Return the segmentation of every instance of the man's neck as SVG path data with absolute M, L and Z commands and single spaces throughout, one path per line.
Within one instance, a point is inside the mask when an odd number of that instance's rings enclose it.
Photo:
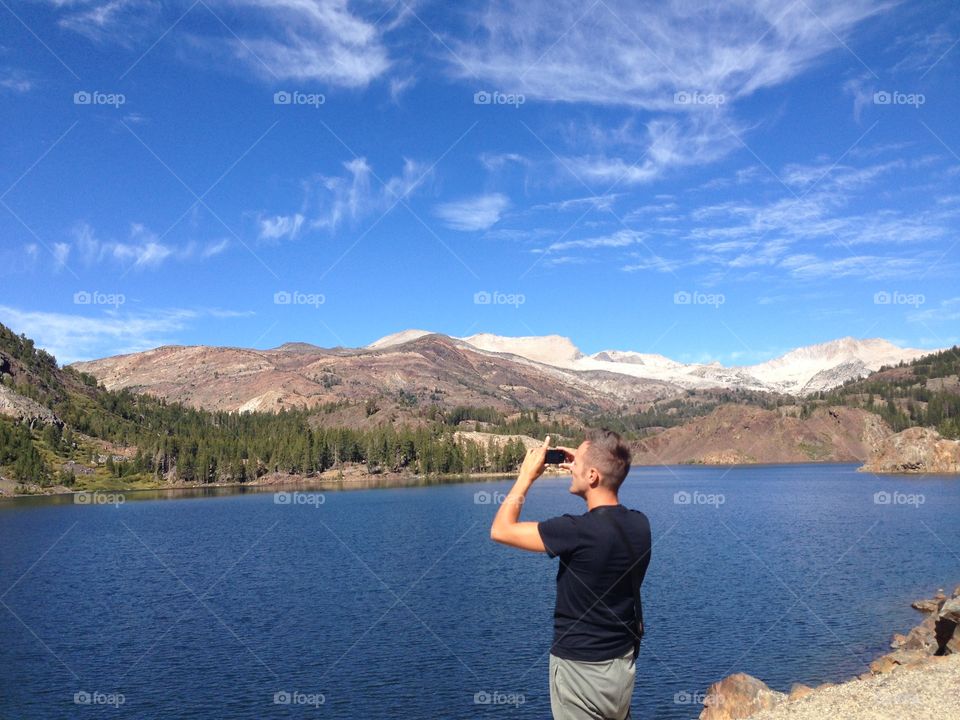
M 586 497 L 588 507 L 588 511 L 590 511 L 597 507 L 604 506 L 614 506 L 619 505 L 618 495 L 612 493 L 602 493 L 598 494 L 591 494 Z

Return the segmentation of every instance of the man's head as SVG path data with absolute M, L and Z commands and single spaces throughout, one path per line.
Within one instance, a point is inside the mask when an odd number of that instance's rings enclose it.
M 607 429 L 591 430 L 584 441 L 576 450 L 574 461 L 569 465 L 572 477 L 570 493 L 586 498 L 587 493 L 596 491 L 617 493 L 621 484 L 629 471 L 631 460 L 631 453 L 629 448 L 617 433 Z

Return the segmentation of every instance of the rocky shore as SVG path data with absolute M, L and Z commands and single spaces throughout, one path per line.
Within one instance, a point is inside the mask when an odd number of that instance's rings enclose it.
M 884 438 L 873 451 L 867 462 L 859 470 L 863 472 L 878 473 L 960 473 L 960 441 L 945 439 L 934 429 L 919 427 L 913 427 Z
M 857 678 L 841 684 L 824 684 L 814 689 L 797 683 L 788 693 L 773 690 L 760 680 L 744 673 L 732 675 L 712 685 L 706 693 L 700 720 L 731 720 L 745 718 L 753 720 L 820 720 L 825 717 L 843 720 L 923 720 L 936 717 L 960 717 L 960 585 L 948 596 L 940 591 L 933 598 L 915 601 L 912 606 L 925 615 L 924 620 L 905 635 L 896 634 L 891 643 L 892 652 L 882 656 L 871 663 L 869 670 Z

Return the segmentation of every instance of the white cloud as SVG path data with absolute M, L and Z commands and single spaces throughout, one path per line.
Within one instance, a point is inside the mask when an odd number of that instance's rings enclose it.
M 262 239 L 272 240 L 287 237 L 292 239 L 298 236 L 305 218 L 301 213 L 295 213 L 297 214 L 284 216 L 278 215 L 270 217 L 260 217 L 259 222 L 260 227 L 259 238 Z
M 765 0 L 729 0 L 704 12 L 701 6 L 680 0 L 651 3 L 617 0 L 590 5 L 576 0 L 510 0 L 477 10 L 475 21 L 479 29 L 466 38 L 450 38 L 456 57 L 450 59 L 452 72 L 464 78 L 478 77 L 504 92 L 523 92 L 526 96 L 551 101 L 628 105 L 658 111 L 697 110 L 697 106 L 677 106 L 673 98 L 678 91 L 723 94 L 728 102 L 794 78 L 825 54 L 837 50 L 838 38 L 843 39 L 859 22 L 893 5 L 879 0 L 852 0 L 842 3 L 822 0 L 788 3 Z
M 29 91 L 34 87 L 34 83 L 21 71 L 10 68 L 0 68 L 0 88 L 20 93 L 24 93 Z
M 670 169 L 706 164 L 720 159 L 741 143 L 736 137 L 742 130 L 730 119 L 718 114 L 654 119 L 647 123 L 643 137 L 639 138 L 619 133 L 618 145 L 625 146 L 627 152 L 620 151 L 614 156 L 583 156 L 564 159 L 561 164 L 583 182 L 599 181 L 611 187 L 621 184 L 630 185 L 648 183 L 659 178 Z
M 341 175 L 317 175 L 301 181 L 302 200 L 298 211 L 266 216 L 262 214 L 257 215 L 259 238 L 265 240 L 294 239 L 307 229 L 333 231 L 345 223 L 352 223 L 374 212 L 385 212 L 427 183 L 433 172 L 423 164 L 406 158 L 400 173 L 385 179 L 378 175 L 364 156 L 341 163 L 344 171 Z
M 555 242 L 548 247 L 548 252 L 556 252 L 580 248 L 585 249 L 610 248 L 620 248 L 625 247 L 643 242 L 644 237 L 643 233 L 629 230 L 621 230 L 610 235 L 574 240 Z
M 492 193 L 438 205 L 433 212 L 450 228 L 461 231 L 474 231 L 485 230 L 496 224 L 501 218 L 503 213 L 509 206 L 509 200 L 505 195 L 498 193 Z
M 208 243 L 190 242 L 181 247 L 161 242 L 156 234 L 140 223 L 131 224 L 127 238 L 119 241 L 101 239 L 89 223 L 79 222 L 72 228 L 70 241 L 54 243 L 53 252 L 56 270 L 70 265 L 70 258 L 75 257 L 76 261 L 88 267 L 111 261 L 136 268 L 158 267 L 169 259 L 184 261 L 194 258 L 206 259 L 222 252 L 230 243 L 224 239 Z
M 0 304 L 0 321 L 18 333 L 22 333 L 35 340 L 38 346 L 52 353 L 61 364 L 111 355 L 140 351 L 171 343 L 175 333 L 186 328 L 190 321 L 203 315 L 205 311 L 175 309 L 143 313 L 131 313 L 112 311 L 102 316 L 92 317 L 73 314 L 21 310 Z
M 176 43 L 181 54 L 213 59 L 221 70 L 231 70 L 238 65 L 265 80 L 320 81 L 328 85 L 344 87 L 362 87 L 384 74 L 392 65 L 381 35 L 408 17 L 405 10 L 380 3 L 369 4 L 369 17 L 363 17 L 348 0 L 210 0 L 196 5 L 183 1 L 164 6 L 151 0 L 49 0 L 61 13 L 59 25 L 97 42 L 111 42 L 128 46 L 152 36 L 164 34 L 177 22 L 177 30 L 168 40 L 168 44 Z

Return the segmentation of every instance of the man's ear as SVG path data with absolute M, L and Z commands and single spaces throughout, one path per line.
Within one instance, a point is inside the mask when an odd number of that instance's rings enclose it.
M 598 471 L 594 468 L 590 468 L 588 476 L 588 480 L 590 487 L 595 489 L 600 485 L 601 481 L 601 477 Z

